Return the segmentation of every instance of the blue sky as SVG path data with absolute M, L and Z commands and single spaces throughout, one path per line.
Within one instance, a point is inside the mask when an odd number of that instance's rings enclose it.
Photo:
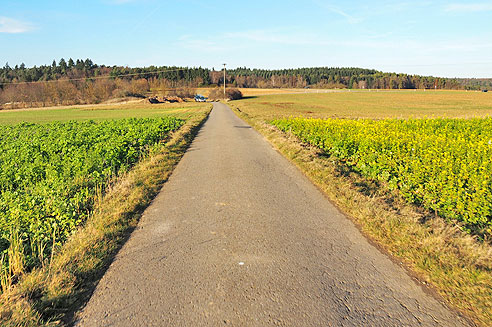
M 90 58 L 98 64 L 138 66 L 162 65 L 198 66 L 220 69 L 222 63 L 227 63 L 229 67 L 286 68 L 322 66 L 371 68 L 387 71 L 450 77 L 492 77 L 492 1 L 331 1 L 315 0 L 251 1 L 139 0 L 92 0 L 78 1 L 0 0 L 0 66 L 7 62 L 12 66 L 24 62 L 27 66 L 49 64 L 54 59 L 67 58 Z

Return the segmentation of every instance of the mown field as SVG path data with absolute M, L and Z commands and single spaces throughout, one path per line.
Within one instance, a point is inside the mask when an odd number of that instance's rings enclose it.
M 294 163 L 346 213 L 350 216 L 365 234 L 403 264 L 425 284 L 436 290 L 442 299 L 480 325 L 492 326 L 492 178 L 492 93 L 453 91 L 389 91 L 383 92 L 367 91 L 317 94 L 294 94 L 255 96 L 230 103 L 238 115 L 249 122 Z
M 301 116 L 312 118 L 350 118 L 357 119 L 364 118 L 373 119 L 396 118 L 430 118 L 434 117 L 463 118 L 492 116 L 492 93 L 456 91 L 415 91 L 411 90 L 393 91 L 373 91 L 345 91 L 326 93 L 284 94 L 254 96 L 234 102 L 247 112 L 250 117 L 256 117 L 266 120 Z
M 129 104 L 7 111 L 0 112 L 0 240 L 2 289 L 0 319 L 0 325 L 42 325 L 70 310 L 73 303 L 82 300 L 78 292 L 86 291 L 84 283 L 93 280 L 105 266 L 132 226 L 138 221 L 139 214 L 180 159 L 198 127 L 211 110 L 211 105 L 190 103 L 153 105 Z

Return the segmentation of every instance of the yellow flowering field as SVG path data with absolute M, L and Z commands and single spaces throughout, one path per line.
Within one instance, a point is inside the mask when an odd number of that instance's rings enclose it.
M 492 118 L 460 119 L 392 119 L 378 120 L 362 119 L 358 120 L 290 118 L 271 121 L 273 125 L 285 132 L 290 132 L 306 142 L 341 160 L 364 176 L 384 182 L 391 189 L 398 189 L 405 199 L 428 209 L 445 218 L 460 221 L 466 230 L 479 235 L 490 234 L 492 230 Z

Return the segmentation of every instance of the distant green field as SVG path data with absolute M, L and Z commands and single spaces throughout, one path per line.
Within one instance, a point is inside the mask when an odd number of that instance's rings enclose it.
M 11 125 L 23 122 L 31 122 L 35 123 L 57 121 L 82 120 L 100 120 L 130 118 L 150 118 L 170 116 L 186 119 L 194 115 L 210 105 L 211 104 L 194 103 L 156 104 L 153 105 L 145 103 L 134 103 L 132 104 L 98 105 L 90 106 L 77 106 L 57 108 L 24 109 L 12 110 L 0 110 L 0 125 Z
M 373 91 L 355 92 L 312 93 L 300 94 L 285 94 L 254 96 L 233 102 L 233 104 L 252 117 L 268 120 L 298 116 L 317 118 L 367 118 L 371 119 L 394 118 L 418 118 L 429 117 L 466 118 L 492 116 L 492 93 L 457 91 L 413 91 L 409 90 L 395 91 Z

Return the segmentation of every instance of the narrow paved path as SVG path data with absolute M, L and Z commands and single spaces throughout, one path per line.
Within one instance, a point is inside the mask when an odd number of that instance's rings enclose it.
M 300 172 L 278 153 L 257 133 L 236 116 L 226 105 L 216 103 L 208 120 L 161 192 L 146 211 L 140 223 L 99 284 L 87 306 L 79 315 L 79 326 L 217 326 L 229 324 L 235 326 L 461 326 L 464 322 L 416 285 L 404 271 L 366 241 L 350 221 L 337 211 L 331 204 Z

